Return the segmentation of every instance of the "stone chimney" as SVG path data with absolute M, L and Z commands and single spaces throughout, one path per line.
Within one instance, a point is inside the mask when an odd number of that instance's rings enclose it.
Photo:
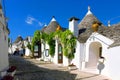
M 74 35 L 74 36 L 78 37 L 78 21 L 79 19 L 75 17 L 71 17 L 69 20 L 69 29 Z
M 110 21 L 108 21 L 108 27 L 112 26 L 110 25 Z

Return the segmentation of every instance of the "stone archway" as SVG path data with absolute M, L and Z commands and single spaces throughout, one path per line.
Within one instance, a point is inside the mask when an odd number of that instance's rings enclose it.
M 97 65 L 98 61 L 102 54 L 102 47 L 101 43 L 97 42 L 92 42 L 89 46 L 89 51 L 88 62 L 86 62 L 85 68 L 93 69 L 97 69 Z

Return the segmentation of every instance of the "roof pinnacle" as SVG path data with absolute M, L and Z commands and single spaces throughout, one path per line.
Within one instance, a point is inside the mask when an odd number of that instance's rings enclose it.
M 86 15 L 92 14 L 91 10 L 89 9 L 91 9 L 89 5 L 88 7 L 88 11 Z
M 53 16 L 51 22 L 54 21 L 56 21 L 55 16 Z
M 90 11 L 90 6 L 88 6 L 88 11 Z
M 108 22 L 108 27 L 112 26 L 110 24 L 110 19 Z

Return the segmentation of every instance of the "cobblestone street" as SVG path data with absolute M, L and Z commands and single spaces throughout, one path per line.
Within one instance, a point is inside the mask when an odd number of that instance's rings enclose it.
M 107 78 L 102 76 L 102 75 L 93 74 L 84 72 L 81 72 L 77 70 L 73 70 L 71 71 L 67 69 L 67 67 L 58 66 L 52 63 L 45 62 L 36 60 L 35 59 L 23 58 L 19 56 L 9 56 L 10 65 L 13 65 L 17 67 L 17 69 L 14 80 L 110 80 L 108 79 Z

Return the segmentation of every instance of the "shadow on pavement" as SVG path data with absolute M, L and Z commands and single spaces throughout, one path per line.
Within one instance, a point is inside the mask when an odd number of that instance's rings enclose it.
M 13 65 L 17 67 L 17 71 L 14 77 L 14 80 L 75 80 L 75 79 L 77 75 L 78 74 L 72 74 L 68 71 L 62 71 L 58 70 L 50 69 L 39 67 L 32 62 L 25 59 L 21 57 L 17 56 L 9 56 L 9 62 L 11 67 Z

